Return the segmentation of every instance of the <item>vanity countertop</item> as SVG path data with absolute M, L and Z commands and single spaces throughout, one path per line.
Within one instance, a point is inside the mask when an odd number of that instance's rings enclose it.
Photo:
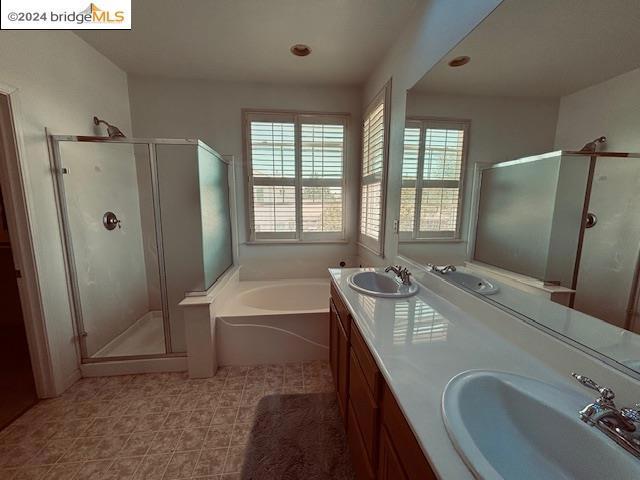
M 330 269 L 330 273 L 389 386 L 435 472 L 440 478 L 461 480 L 474 478 L 448 437 L 441 414 L 441 399 L 445 387 L 451 378 L 464 371 L 475 369 L 499 370 L 525 375 L 558 385 L 581 391 L 569 378 L 569 370 L 564 377 L 530 354 L 517 347 L 495 332 L 479 318 L 473 317 L 421 285 L 417 294 L 411 298 L 397 299 L 377 298 L 361 294 L 350 288 L 347 282 L 348 276 L 360 271 L 381 270 L 380 269 Z

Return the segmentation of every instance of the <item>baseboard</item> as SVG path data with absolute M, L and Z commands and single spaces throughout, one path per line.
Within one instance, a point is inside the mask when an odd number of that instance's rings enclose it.
M 79 368 L 74 370 L 74 371 L 62 380 L 62 385 L 58 385 L 57 382 L 55 388 L 56 390 L 53 395 L 44 398 L 49 398 L 61 395 L 78 380 L 83 376 L 81 371 Z
M 147 359 L 126 360 L 86 363 L 81 365 L 82 375 L 84 377 L 107 376 L 150 373 L 173 372 L 178 372 L 187 371 L 187 360 L 186 356 L 178 357 L 156 358 Z

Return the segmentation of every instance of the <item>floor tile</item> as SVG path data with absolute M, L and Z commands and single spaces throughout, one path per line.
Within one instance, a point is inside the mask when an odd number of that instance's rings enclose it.
M 169 462 L 163 478 L 168 480 L 177 479 L 189 478 L 193 471 L 200 456 L 200 450 L 195 451 L 181 452 L 175 452 Z
M 223 472 L 228 449 L 226 448 L 220 448 L 216 449 L 203 449 L 195 467 L 193 474 L 197 476 L 217 475 Z
M 158 432 L 150 444 L 148 452 L 150 454 L 156 454 L 174 451 L 183 430 L 163 430 Z
M 133 477 L 137 480 L 157 480 L 162 479 L 167 466 L 171 458 L 172 454 L 158 454 L 156 455 L 149 455 L 145 457 Z
M 66 463 L 58 464 L 52 467 L 50 471 L 47 472 L 47 480 L 72 480 L 76 475 L 82 466 L 82 463 Z
M 235 473 L 240 472 L 244 458 L 245 446 L 236 446 L 230 448 L 228 452 L 227 457 L 225 464 L 224 473 Z
M 325 362 L 298 362 L 289 364 L 221 367 L 213 378 L 190 380 L 185 373 L 167 373 L 81 379 L 61 397 L 41 401 L 0 433 L 0 480 L 90 480 L 209 478 L 219 480 L 239 480 L 258 402 L 268 394 L 331 391 L 333 387 L 329 365 Z
M 194 429 L 185 429 L 182 434 L 176 446 L 176 451 L 183 451 L 198 450 L 202 447 L 208 428 L 196 428 Z

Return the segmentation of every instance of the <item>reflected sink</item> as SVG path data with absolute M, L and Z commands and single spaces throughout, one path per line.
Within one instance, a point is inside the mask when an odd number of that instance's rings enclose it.
M 410 285 L 404 285 L 393 277 L 384 273 L 376 272 L 358 272 L 350 276 L 347 281 L 351 288 L 361 293 L 372 296 L 387 298 L 402 298 L 414 295 L 418 290 L 418 286 L 414 283 Z
M 445 274 L 443 274 L 445 278 L 456 284 L 480 294 L 487 295 L 496 294 L 499 290 L 499 288 L 487 280 L 477 276 L 457 270 L 458 271 L 451 271 Z
M 580 420 L 577 412 L 594 399 L 586 395 L 562 389 L 534 379 L 504 372 L 488 371 L 467 371 L 453 378 L 445 388 L 442 401 L 442 410 L 446 428 L 453 443 L 467 465 L 476 477 L 484 479 L 552 480 L 559 479 L 623 479 L 640 478 L 640 462 L 601 432 Z

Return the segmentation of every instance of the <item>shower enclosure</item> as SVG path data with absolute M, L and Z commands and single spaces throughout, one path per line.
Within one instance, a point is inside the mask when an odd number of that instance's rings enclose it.
M 204 294 L 233 263 L 230 193 L 233 183 L 233 169 L 225 159 L 201 141 L 192 139 L 141 139 L 51 135 L 53 167 L 70 294 L 83 363 L 111 360 L 148 358 L 183 355 L 186 350 L 183 313 L 178 304 L 186 295 Z
M 533 157 L 499 163 L 482 170 L 473 256 L 474 260 L 534 278 L 551 285 L 559 285 L 576 291 L 569 306 L 622 328 L 640 332 L 639 302 L 640 253 L 640 216 L 636 213 L 640 200 L 640 154 L 632 153 L 602 152 L 593 153 L 558 151 Z

